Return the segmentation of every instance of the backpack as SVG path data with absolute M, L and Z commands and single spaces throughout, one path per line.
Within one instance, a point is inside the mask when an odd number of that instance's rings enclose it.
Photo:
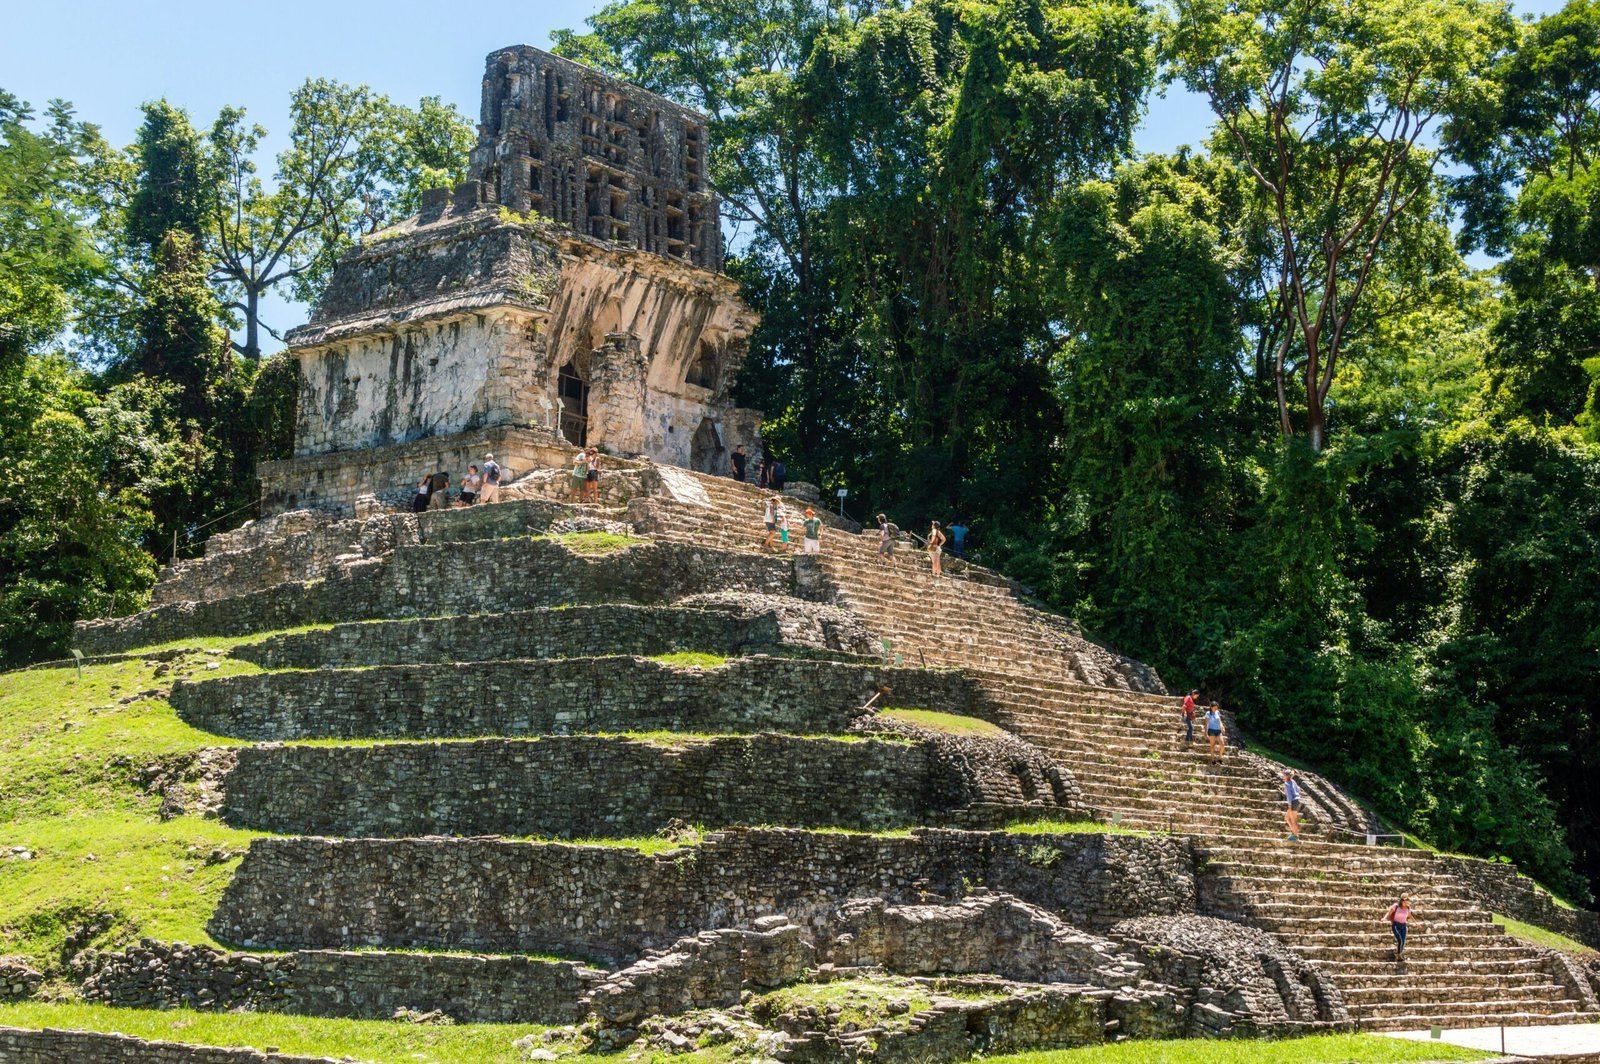
M 783 462 L 777 461 L 772 466 L 770 476 L 778 480 L 784 480 L 786 476 L 786 469 Z

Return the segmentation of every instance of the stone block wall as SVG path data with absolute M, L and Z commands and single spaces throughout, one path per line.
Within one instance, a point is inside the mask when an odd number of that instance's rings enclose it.
M 1533 881 L 1519 872 L 1515 864 L 1451 855 L 1441 855 L 1437 858 L 1445 871 L 1461 880 L 1484 908 L 1510 918 L 1571 937 L 1593 948 L 1600 949 L 1600 914 L 1585 910 L 1566 908 L 1557 904 L 1552 896 Z
M 491 615 L 434 618 L 375 624 L 363 623 L 340 625 L 329 629 L 275 636 L 235 648 L 230 655 L 273 669 L 314 669 L 329 665 L 338 666 L 493 660 L 619 654 L 651 655 L 687 651 L 733 656 L 777 645 L 783 640 L 775 614 L 740 617 L 724 611 L 611 604 Z
M 49 1029 L 35 1030 L 0 1027 L 0 1060 L 8 1064 L 164 1064 L 339 1064 L 331 1058 L 269 1053 L 251 1048 L 216 1048 L 148 1040 L 117 1034 Z
M 343 747 L 265 746 L 240 749 L 237 767 L 227 776 L 224 815 L 230 824 L 277 833 L 352 836 L 486 835 L 612 838 L 656 834 L 672 819 L 714 827 L 767 824 L 875 830 L 935 822 L 976 789 L 976 781 L 956 763 L 940 758 L 933 744 L 815 739 L 767 735 L 664 743 L 599 736 Z M 977 798 L 999 803 L 1011 795 L 978 793 Z
M 977 885 L 1000 890 L 1092 929 L 1138 915 L 1195 911 L 1193 859 L 1188 839 L 1164 837 L 1085 835 L 1038 836 L 933 829 L 898 837 L 761 829 L 716 833 L 698 844 L 654 855 L 624 847 L 480 840 L 264 839 L 255 841 L 212 918 L 211 931 L 221 940 L 255 948 L 347 948 L 360 945 L 501 951 L 543 951 L 625 960 L 709 928 L 750 926 L 760 917 L 785 913 L 814 934 L 825 930 L 840 904 L 853 897 L 882 897 L 894 903 L 962 897 Z
M 273 587 L 281 583 L 302 582 L 324 577 L 341 563 L 380 557 L 405 546 L 458 544 L 502 538 L 524 537 L 548 529 L 568 516 L 566 508 L 555 502 L 528 498 L 489 506 L 435 508 L 422 514 L 383 513 L 365 517 L 340 519 L 324 511 L 298 510 L 265 518 L 208 540 L 204 557 L 179 562 L 164 569 L 151 597 L 154 606 L 189 601 L 213 601 Z
M 612 657 L 475 663 L 468 665 L 381 666 L 365 669 L 253 674 L 175 685 L 170 698 L 183 720 L 206 731 L 257 741 L 327 738 L 424 738 L 653 731 L 740 733 L 771 731 L 814 735 L 841 734 L 880 688 L 890 688 L 882 702 L 965 712 L 971 693 L 966 679 L 957 673 L 766 657 L 739 659 L 714 669 L 684 668 L 641 658 Z
M 259 1010 L 354 1019 L 390 1019 L 400 1008 L 418 1012 L 441 1011 L 460 1023 L 570 1023 L 581 1018 L 580 998 L 603 974 L 575 962 L 525 957 L 325 951 L 300 951 L 283 954 L 249 954 L 147 939 L 127 950 L 90 954 L 77 962 L 85 1000 L 123 1007 L 155 1009 Z
M 515 611 L 544 606 L 621 601 L 639 603 L 668 603 L 711 586 L 774 595 L 787 594 L 792 581 L 792 558 L 764 558 L 680 544 L 643 544 L 605 555 L 576 554 L 556 539 L 526 538 L 475 542 L 466 556 L 457 544 L 402 546 L 387 556 L 336 565 L 323 580 L 280 584 L 257 592 L 214 601 L 176 603 L 154 607 L 129 617 L 77 623 L 74 644 L 87 654 L 113 653 L 199 635 L 238 636 L 308 625 L 372 619 Z
M 501 425 L 403 442 L 259 463 L 256 471 L 261 484 L 261 514 L 268 515 L 296 509 L 315 508 L 346 516 L 353 515 L 358 496 L 416 485 L 424 473 L 441 471 L 450 473 L 453 486 L 458 485 L 470 462 L 482 463 L 484 453 L 493 453 L 510 478 L 538 469 L 559 467 L 566 463 L 571 447 L 544 428 L 526 425 Z

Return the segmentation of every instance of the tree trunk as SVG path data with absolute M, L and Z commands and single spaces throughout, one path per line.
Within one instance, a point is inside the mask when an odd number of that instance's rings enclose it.
M 246 295 L 247 306 L 246 313 L 246 337 L 243 354 L 247 358 L 257 362 L 260 358 L 259 335 L 259 308 L 260 292 L 254 289 L 248 289 Z

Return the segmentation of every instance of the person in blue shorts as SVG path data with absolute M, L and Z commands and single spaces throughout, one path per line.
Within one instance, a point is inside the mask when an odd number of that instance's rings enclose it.
M 1220 711 L 1220 706 L 1214 702 L 1206 709 L 1205 718 L 1206 731 L 1211 758 L 1215 761 L 1221 761 L 1225 753 L 1225 728 Z

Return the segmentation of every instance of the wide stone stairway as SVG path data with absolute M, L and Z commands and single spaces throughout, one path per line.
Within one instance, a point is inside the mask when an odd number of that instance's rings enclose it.
M 98 959 L 85 991 L 115 1004 L 251 1007 L 364 1018 L 437 1009 L 461 1022 L 597 1022 L 597 1048 L 638 1038 L 642 1017 L 738 1005 L 746 992 L 846 972 L 980 980 L 896 1032 L 794 1027 L 772 1053 L 858 1056 L 892 1033 L 929 1055 L 1191 1033 L 1593 1019 L 1597 1002 L 1580 972 L 1506 936 L 1474 893 L 1431 853 L 1361 845 L 1374 826 L 1354 800 L 1309 775 L 1304 840 L 1284 840 L 1278 766 L 1233 742 L 1220 762 L 1183 741 L 1177 704 L 1151 669 L 1086 640 L 1068 621 L 1032 606 L 998 574 L 952 559 L 942 580 L 907 542 L 890 569 L 876 558 L 877 535 L 830 516 L 820 557 L 761 551 L 761 493 L 723 478 L 609 461 L 603 506 L 575 506 L 547 495 L 560 480 L 529 477 L 496 506 L 342 520 L 290 513 L 212 540 L 206 556 L 167 572 L 150 611 L 79 628 L 84 653 L 116 653 L 195 636 L 262 636 L 230 650 L 266 671 L 178 684 L 170 701 L 188 724 L 244 743 L 228 758 L 222 817 L 259 832 L 210 924 L 228 952 L 149 943 Z M 1402 890 L 1411 892 L 1419 917 L 1405 963 L 1396 964 L 1382 911 Z

